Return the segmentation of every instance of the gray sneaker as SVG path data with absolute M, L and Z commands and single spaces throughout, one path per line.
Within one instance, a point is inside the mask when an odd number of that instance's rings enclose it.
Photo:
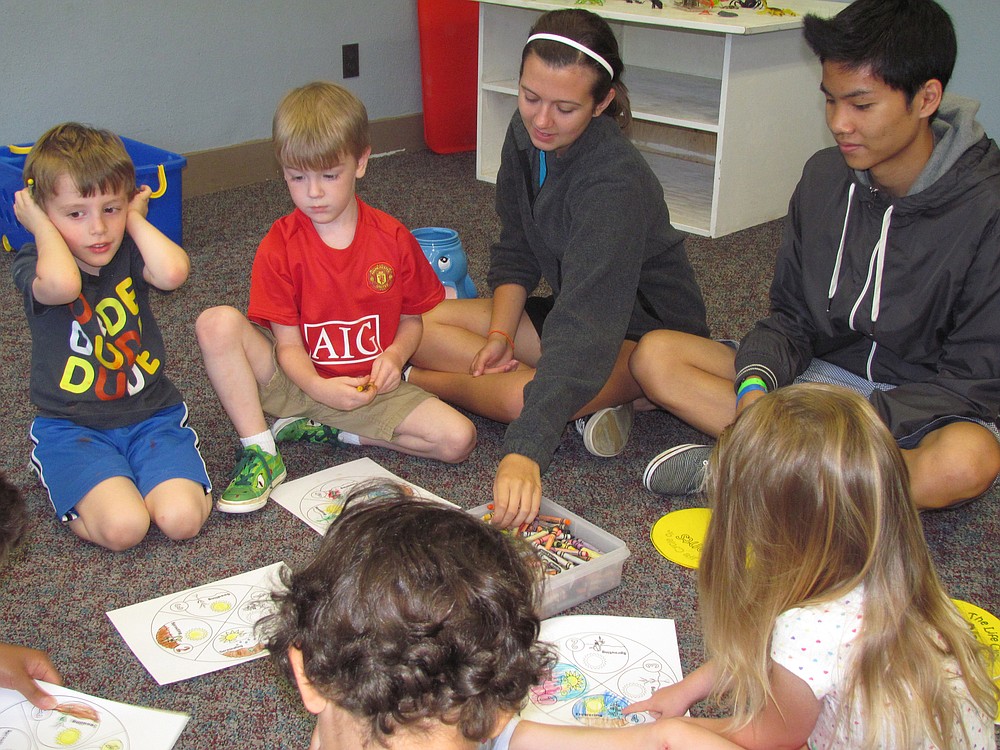
M 692 444 L 682 444 L 671 448 L 659 454 L 651 460 L 644 471 L 643 484 L 646 488 L 655 493 L 674 496 L 691 494 L 701 490 L 704 482 L 706 469 L 711 451 L 711 446 Z
M 602 409 L 589 416 L 576 420 L 575 426 L 583 438 L 584 446 L 592 455 L 600 457 L 613 457 L 621 453 L 627 444 L 633 423 L 634 415 L 633 404 L 630 402 L 619 406 Z

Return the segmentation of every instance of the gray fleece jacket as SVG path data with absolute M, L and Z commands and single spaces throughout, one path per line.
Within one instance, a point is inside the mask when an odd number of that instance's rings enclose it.
M 598 116 L 561 157 L 548 153 L 546 181 L 538 189 L 538 152 L 533 146 L 517 112 L 508 127 L 498 176 L 496 204 L 502 226 L 499 240 L 492 248 L 488 282 L 492 290 L 503 284 L 519 284 L 531 293 L 543 277 L 554 291 L 554 307 L 546 319 L 541 338 L 542 355 L 534 379 L 525 387 L 523 412 L 506 430 L 504 453 L 518 453 L 533 459 L 545 471 L 570 417 L 597 394 L 609 377 L 623 341 L 660 327 L 708 336 L 703 300 L 684 248 L 684 235 L 671 226 L 660 183 L 639 152 L 610 117 Z
M 947 94 L 932 125 L 936 148 L 907 196 L 895 199 L 872 187 L 868 175 L 850 170 L 836 148 L 823 150 L 809 160 L 791 201 L 771 291 L 771 315 L 758 323 L 743 340 L 736 358 L 737 384 L 750 375 L 762 376 L 771 389 L 791 383 L 816 356 L 870 380 L 899 386 L 872 394 L 871 401 L 898 440 L 953 417 L 996 420 L 1000 403 L 1000 151 L 975 120 L 978 102 Z

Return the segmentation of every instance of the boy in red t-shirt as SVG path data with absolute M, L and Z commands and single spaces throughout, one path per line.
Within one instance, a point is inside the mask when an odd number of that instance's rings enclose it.
M 444 299 L 444 289 L 413 236 L 397 220 L 365 204 L 354 194 L 356 180 L 364 176 L 371 150 L 365 106 L 349 91 L 332 83 L 315 82 L 289 92 L 279 105 L 272 124 L 275 151 L 296 210 L 275 222 L 260 245 L 253 264 L 248 315 L 226 305 L 202 312 L 195 327 L 208 375 L 244 446 L 232 480 L 217 502 L 220 511 L 240 513 L 263 508 L 272 488 L 287 476 L 276 442 L 284 440 L 375 445 L 452 463 L 464 461 L 476 444 L 476 428 L 464 415 L 401 378 L 401 370 L 421 340 L 421 316 Z M 278 418 L 269 431 L 264 412 Z

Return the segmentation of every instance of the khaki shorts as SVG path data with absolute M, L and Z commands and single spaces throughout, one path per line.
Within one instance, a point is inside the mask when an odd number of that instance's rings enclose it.
M 273 333 L 268 329 L 256 326 L 272 343 L 272 357 L 275 373 L 271 380 L 265 385 L 258 384 L 258 392 L 264 412 L 276 417 L 305 417 L 338 429 L 372 439 L 391 442 L 400 423 L 420 404 L 426 400 L 437 397 L 407 382 L 400 382 L 399 386 L 390 392 L 377 394 L 370 403 L 352 410 L 339 410 L 317 402 L 302 391 L 283 371 L 276 361 Z

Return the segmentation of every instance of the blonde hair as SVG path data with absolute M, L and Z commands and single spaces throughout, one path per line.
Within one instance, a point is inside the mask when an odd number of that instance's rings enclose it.
M 43 209 L 56 192 L 56 184 L 61 176 L 68 175 L 82 196 L 89 197 L 99 193 L 122 195 L 131 198 L 135 190 L 135 167 L 121 139 L 115 133 L 74 122 L 68 122 L 53 127 L 40 137 L 26 157 L 23 173 L 24 182 L 33 181 L 33 199 Z
M 273 119 L 272 135 L 276 160 L 284 167 L 302 170 L 323 170 L 339 165 L 347 155 L 359 160 L 370 145 L 368 114 L 363 104 L 352 92 L 336 84 L 317 81 L 289 91 L 280 102 Z
M 963 679 L 976 706 L 989 717 L 995 716 L 998 695 L 987 671 L 988 651 L 976 640 L 941 585 L 926 546 L 920 520 L 909 494 L 907 469 L 895 441 L 868 402 L 854 392 L 832 386 L 805 383 L 780 389 L 752 405 L 722 434 L 709 462 L 706 485 L 713 511 L 699 570 L 699 600 L 708 654 L 720 667 L 713 695 L 733 712 L 735 724 L 745 727 L 765 706 L 770 694 L 770 638 L 777 616 L 792 608 L 832 600 L 863 584 L 865 592 L 862 619 L 838 720 L 850 732 L 849 716 L 863 716 L 860 746 L 871 747 L 891 736 L 893 747 L 910 748 L 929 736 L 939 747 L 952 747 L 962 724 L 963 701 L 952 680 Z M 947 673 L 944 660 L 954 657 L 962 678 Z

